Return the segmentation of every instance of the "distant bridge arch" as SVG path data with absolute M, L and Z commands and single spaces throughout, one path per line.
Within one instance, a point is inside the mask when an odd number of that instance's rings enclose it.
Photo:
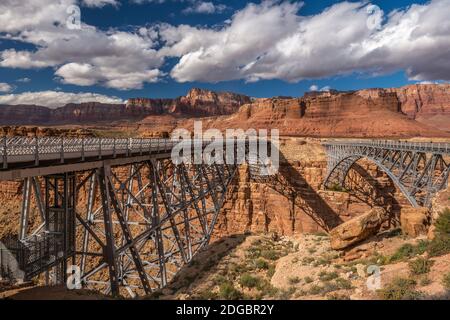
M 410 142 L 369 140 L 365 141 L 346 141 L 331 141 L 324 143 L 328 157 L 328 170 L 324 185 L 328 189 L 336 186 L 343 187 L 348 173 L 353 165 L 362 158 L 367 159 L 375 164 L 390 177 L 396 186 L 401 190 L 413 207 L 427 207 L 431 205 L 431 201 L 434 195 L 445 187 L 449 178 L 450 168 L 449 160 L 450 156 L 450 143 L 420 143 Z

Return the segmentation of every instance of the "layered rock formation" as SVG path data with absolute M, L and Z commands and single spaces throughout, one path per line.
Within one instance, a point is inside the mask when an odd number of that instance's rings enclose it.
M 342 92 L 310 93 L 301 98 L 290 98 L 256 99 L 253 103 L 245 105 L 236 113 L 230 116 L 218 118 L 207 122 L 207 127 L 224 129 L 231 128 L 279 129 L 281 135 L 292 136 L 331 137 L 373 137 L 380 138 L 426 136 L 424 137 L 433 137 L 449 136 L 449 134 L 439 129 L 417 121 L 403 113 L 403 106 L 396 92 L 382 89 L 372 89 L 353 92 Z M 450 103 L 442 110 L 450 110 Z M 181 123 L 185 127 L 190 124 Z
M 288 235 L 329 231 L 342 223 L 364 214 L 375 207 L 383 207 L 389 215 L 389 219 L 382 227 L 387 229 L 400 226 L 400 213 L 402 209 L 410 206 L 407 200 L 395 186 L 388 176 L 370 162 L 361 161 L 350 171 L 346 187 L 350 192 L 340 192 L 323 190 L 322 186 L 326 173 L 326 158 L 325 151 L 318 140 L 312 139 L 286 138 L 282 140 L 280 148 L 282 155 L 279 174 L 267 181 L 252 180 L 246 167 L 241 166 L 236 180 L 219 218 L 216 229 L 218 237 L 247 231 L 254 232 L 275 232 L 280 235 Z
M 387 89 L 391 92 L 395 92 L 400 102 L 402 112 L 414 119 L 420 122 L 437 128 L 441 130 L 450 131 L 450 84 L 442 84 L 438 85 L 432 84 L 428 85 L 425 84 L 421 85 L 413 85 L 395 89 Z
M 232 93 L 218 93 L 206 90 L 196 89 L 192 89 L 186 96 L 175 99 L 130 99 L 126 105 L 122 104 L 104 104 L 95 102 L 76 104 L 68 104 L 59 108 L 52 109 L 41 106 L 17 105 L 18 106 L 4 105 L 0 105 L 0 125 L 36 125 L 89 124 L 119 122 L 122 123 L 140 121 L 150 116 L 171 115 L 186 117 L 213 116 L 230 114 L 238 110 L 241 105 L 252 102 L 250 98 L 246 96 Z

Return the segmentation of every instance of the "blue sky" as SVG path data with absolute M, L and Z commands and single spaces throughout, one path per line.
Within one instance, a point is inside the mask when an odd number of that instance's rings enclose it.
M 33 8 L 12 5 L 16 0 L 6 0 L 0 6 L 0 12 L 8 12 L 7 18 L 0 13 L 0 102 L 19 103 L 21 94 L 33 92 L 85 93 L 125 100 L 131 97 L 173 97 L 184 95 L 192 86 L 221 91 L 233 91 L 256 97 L 280 96 L 299 96 L 312 89 L 332 89 L 345 90 L 373 87 L 396 87 L 419 82 L 448 81 L 450 60 L 448 17 L 450 13 L 450 0 L 414 1 L 407 0 L 391 1 L 385 0 L 341 2 L 326 0 L 307 0 L 302 4 L 295 1 L 254 1 L 184 0 L 130 0 L 36 0 Z M 80 30 L 65 30 L 66 8 L 73 4 L 80 8 L 82 26 Z M 23 17 L 25 22 L 15 24 L 15 18 Z M 369 27 L 370 21 L 374 21 L 374 27 Z

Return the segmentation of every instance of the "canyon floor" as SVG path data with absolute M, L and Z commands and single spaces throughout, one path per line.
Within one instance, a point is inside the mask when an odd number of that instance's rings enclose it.
M 358 184 L 353 182 L 356 190 L 325 190 L 321 187 L 326 169 L 326 154 L 320 139 L 288 137 L 282 137 L 280 148 L 283 158 L 279 177 L 283 187 L 249 180 L 247 171 L 243 167 L 236 176 L 235 186 L 219 216 L 212 243 L 183 268 L 167 287 L 148 296 L 144 299 L 287 299 L 299 300 L 334 299 L 370 300 L 379 299 L 449 299 L 450 281 L 450 241 L 437 244 L 445 247 L 439 255 L 431 255 L 427 249 L 432 241 L 427 233 L 408 235 L 402 231 L 399 219 L 403 212 L 410 213 L 411 209 L 389 179 L 372 164 L 361 162 L 359 166 L 378 183 L 378 191 L 367 185 L 367 176 Z M 329 221 L 341 223 L 359 217 L 375 206 L 392 207 L 393 223 L 385 228 L 381 228 L 378 234 L 346 250 L 336 251 L 331 249 L 329 231 L 318 225 L 315 218 L 331 213 L 334 217 Z M 69 291 L 61 287 L 38 287 L 33 284 L 27 284 L 21 287 L 8 287 L 0 282 L 0 298 L 15 299 L 108 299 L 103 295 L 88 291 Z M 18 213 L 20 209 L 20 186 L 17 182 L 1 186 L 2 193 L 0 215 L 0 238 L 14 234 L 18 227 Z M 429 216 L 434 220 L 446 207 L 450 207 L 450 188 L 437 195 Z M 380 272 L 380 277 L 369 275 L 371 269 Z M 293 201 L 285 192 L 294 192 L 297 196 Z M 357 191 L 364 190 L 364 197 Z M 412 141 L 424 141 L 422 137 Z
M 210 299 L 233 300 L 239 299 L 258 300 L 264 299 L 291 300 L 348 300 L 411 299 L 450 299 L 450 289 L 447 277 L 450 273 L 450 254 L 430 259 L 431 268 L 422 274 L 413 271 L 409 264 L 413 261 L 427 256 L 427 253 L 403 254 L 407 248 L 421 245 L 425 238 L 408 239 L 399 232 L 393 231 L 380 234 L 372 240 L 352 249 L 366 252 L 365 258 L 347 261 L 347 255 L 331 249 L 328 235 L 319 233 L 279 237 L 275 234 L 267 235 L 254 235 L 248 234 L 234 235 L 217 240 L 195 257 L 191 263 L 183 268 L 175 279 L 165 288 L 143 299 L 186 300 Z M 19 300 L 88 300 L 111 299 L 97 293 L 84 290 L 78 291 L 69 291 L 62 287 L 24 287 L 0 291 L 0 298 Z M 375 278 L 367 273 L 369 266 L 380 268 L 380 280 L 378 288 Z

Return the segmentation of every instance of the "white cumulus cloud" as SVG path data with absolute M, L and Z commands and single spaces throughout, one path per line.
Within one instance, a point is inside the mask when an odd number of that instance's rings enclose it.
M 6 83 L 4 83 L 0 82 L 0 92 L 5 93 L 5 92 L 9 92 L 13 90 L 12 86 Z
M 15 105 L 19 105 L 23 104 L 28 105 L 37 105 L 46 106 L 51 108 L 55 108 L 63 106 L 70 103 L 98 102 L 112 104 L 120 104 L 124 102 L 122 99 L 94 93 L 72 93 L 56 91 L 40 91 L 38 92 L 28 92 L 17 94 L 0 95 L 0 104 Z
M 388 73 L 399 70 L 406 70 L 409 78 L 415 80 L 450 79 L 450 23 L 448 17 L 450 5 L 450 0 L 433 0 L 423 5 L 415 4 L 402 10 L 397 10 L 386 15 L 380 10 L 373 10 L 373 6 L 365 2 L 342 2 L 334 5 L 315 15 L 309 16 L 301 16 L 301 3 L 264 1 L 260 4 L 250 4 L 235 14 L 227 24 L 221 28 L 192 27 L 187 25 L 175 26 L 161 25 L 160 33 L 166 44 L 161 53 L 181 58 L 170 74 L 179 82 L 197 81 L 214 82 L 238 79 L 253 81 L 264 79 L 279 79 L 294 82 L 304 79 L 323 78 L 357 72 L 372 74 Z

